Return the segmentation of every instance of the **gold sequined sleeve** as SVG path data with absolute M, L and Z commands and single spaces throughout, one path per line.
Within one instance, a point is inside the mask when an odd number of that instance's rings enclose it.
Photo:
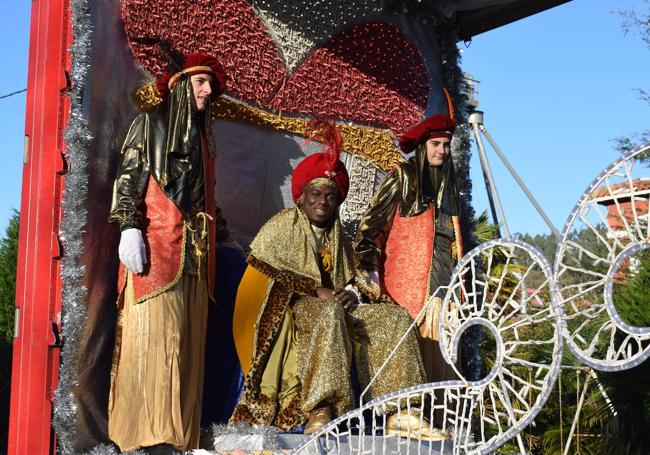
M 143 216 L 141 209 L 146 188 L 150 174 L 144 153 L 143 136 L 144 138 L 142 115 L 133 122 L 125 141 L 124 146 L 121 152 L 120 163 L 113 188 L 111 210 L 108 221 L 112 223 L 117 223 L 122 231 L 129 228 L 142 228 Z
M 382 183 L 371 201 L 369 206 L 361 220 L 356 235 L 354 246 L 355 253 L 361 269 L 369 271 L 377 271 L 380 265 L 382 250 L 391 227 L 396 208 L 400 200 L 400 174 L 398 170 L 393 170 Z

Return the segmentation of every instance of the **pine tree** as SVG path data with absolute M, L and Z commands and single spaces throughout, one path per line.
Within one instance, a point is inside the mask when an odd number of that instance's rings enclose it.
M 0 454 L 7 446 L 11 376 L 13 332 L 14 328 L 16 271 L 17 267 L 19 219 L 18 213 L 14 212 L 4 236 L 0 241 Z
M 15 211 L 9 222 L 4 238 L 0 240 L 0 340 L 5 343 L 12 343 L 13 339 L 15 304 L 16 269 L 18 249 L 19 214 Z

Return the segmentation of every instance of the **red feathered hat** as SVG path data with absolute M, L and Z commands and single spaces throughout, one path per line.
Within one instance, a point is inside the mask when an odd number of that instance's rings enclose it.
M 346 168 L 339 158 L 343 140 L 341 134 L 334 124 L 323 121 L 312 121 L 309 125 L 314 132 L 309 140 L 317 140 L 325 144 L 325 151 L 311 155 L 301 161 L 296 167 L 292 175 L 292 197 L 295 204 L 306 187 L 315 178 L 326 178 L 335 184 L 341 197 L 340 204 L 346 198 L 349 188 L 349 177 Z
M 161 97 L 164 98 L 171 88 L 183 77 L 188 77 L 192 75 L 205 73 L 213 76 L 212 88 L 214 92 L 214 96 L 218 96 L 225 90 L 226 82 L 226 74 L 223 66 L 215 57 L 200 53 L 193 53 L 183 57 L 182 71 L 176 69 L 166 71 L 156 82 L 156 87 Z
M 409 131 L 400 136 L 399 140 L 400 148 L 406 153 L 412 152 L 419 144 L 424 142 L 429 139 L 441 137 L 445 137 L 451 139 L 455 129 L 455 121 L 450 117 L 443 114 L 439 114 L 427 118 Z

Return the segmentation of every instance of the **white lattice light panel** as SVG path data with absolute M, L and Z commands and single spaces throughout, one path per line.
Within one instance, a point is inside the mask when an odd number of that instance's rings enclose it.
M 634 274 L 634 258 L 650 246 L 649 239 L 650 229 L 648 205 L 650 198 L 650 172 L 643 160 L 650 151 L 650 147 L 644 147 L 617 160 L 595 179 L 585 192 L 573 210 L 564 228 L 562 241 L 555 262 L 555 273 L 559 290 L 559 298 L 565 307 L 566 319 L 565 335 L 571 350 L 582 362 L 596 369 L 606 371 L 616 371 L 636 366 L 650 355 L 650 327 L 635 327 L 631 321 L 623 321 L 615 307 L 616 284 L 622 284 Z
M 554 298 L 551 268 L 541 254 L 525 243 L 514 241 L 493 241 L 472 250 L 456 268 L 441 311 L 439 329 L 442 353 L 452 365 L 457 360 L 461 336 L 470 326 L 477 325 L 484 328 L 486 345 L 484 350 L 492 364 L 483 378 L 477 381 L 461 380 L 422 385 L 393 393 L 369 402 L 330 423 L 321 433 L 328 451 L 336 454 L 344 444 L 354 453 L 372 454 L 389 446 L 388 437 L 400 453 L 480 453 L 494 449 L 513 437 L 529 424 L 542 407 L 550 391 L 558 371 L 561 357 L 561 311 Z M 451 438 L 441 442 L 426 442 L 411 438 L 400 438 L 386 434 L 387 415 L 393 411 L 395 403 L 399 407 L 396 413 L 423 412 L 427 419 L 421 425 L 432 425 L 434 413 L 443 413 L 443 430 L 450 431 Z M 530 347 L 548 345 L 548 356 L 530 359 Z M 536 280 L 537 292 L 527 293 L 526 282 Z M 318 444 L 318 435 L 298 451 L 307 450 Z M 365 434 L 375 438 L 354 437 Z
M 296 452 L 323 450 L 329 453 L 345 452 L 363 454 L 386 453 L 489 453 L 518 435 L 539 413 L 554 386 L 561 363 L 563 339 L 580 360 L 598 370 L 615 371 L 634 367 L 650 356 L 650 327 L 639 327 L 622 319 L 617 308 L 618 293 L 634 278 L 640 263 L 640 255 L 650 254 L 650 170 L 650 145 L 618 159 L 597 177 L 581 197 L 565 225 L 553 269 L 536 249 L 520 241 L 500 240 L 486 243 L 468 253 L 455 270 L 440 313 L 439 328 L 441 353 L 463 380 L 424 384 L 380 397 L 331 422 Z M 412 438 L 386 435 L 386 417 L 396 410 L 400 414 L 424 412 L 423 426 L 432 427 L 435 415 L 443 413 L 442 429 L 450 432 L 450 438 L 440 442 L 427 442 Z M 481 326 L 483 333 L 480 351 L 485 366 L 481 380 L 470 381 L 456 368 L 463 334 L 472 326 Z

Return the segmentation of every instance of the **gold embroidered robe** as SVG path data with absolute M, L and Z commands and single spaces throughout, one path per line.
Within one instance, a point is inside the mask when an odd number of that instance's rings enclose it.
M 359 382 L 364 389 L 397 342 L 409 328 L 412 321 L 405 310 L 392 303 L 363 304 L 346 313 L 337 301 L 315 298 L 316 287 L 342 288 L 352 283 L 372 300 L 380 300 L 378 287 L 355 269 L 351 247 L 346 242 L 337 217 L 329 233 L 329 241 L 333 270 L 325 276 L 313 232 L 305 215 L 298 207 L 282 211 L 263 226 L 251 245 L 249 265 L 238 291 L 233 326 L 233 335 L 246 380 L 244 393 L 230 420 L 258 424 L 272 424 L 282 429 L 291 429 L 304 423 L 309 412 L 323 405 L 330 405 L 338 415 L 351 409 L 354 403 L 350 373 L 351 360 L 354 352 Z M 370 396 L 374 397 L 423 382 L 424 376 L 415 333 L 410 335 L 370 389 Z

